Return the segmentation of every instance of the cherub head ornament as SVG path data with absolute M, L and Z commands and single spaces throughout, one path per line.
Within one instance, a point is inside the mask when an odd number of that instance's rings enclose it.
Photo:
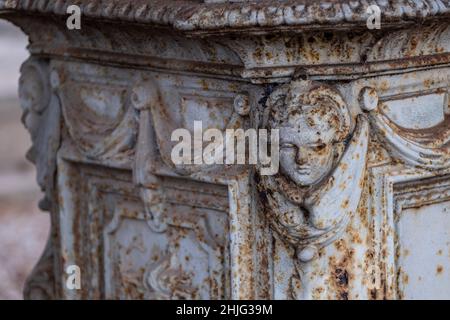
M 344 148 L 343 143 L 351 132 L 351 119 L 350 114 L 342 98 L 335 90 L 323 85 L 315 85 L 310 81 L 294 81 L 289 84 L 285 85 L 273 92 L 268 101 L 268 108 L 266 117 L 267 127 L 279 129 L 280 143 L 280 173 L 300 187 L 308 187 L 320 183 L 330 172 L 341 155 Z

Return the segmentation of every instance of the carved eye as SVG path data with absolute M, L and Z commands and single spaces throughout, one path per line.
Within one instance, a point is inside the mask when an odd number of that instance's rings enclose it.
M 295 145 L 290 143 L 283 143 L 281 146 L 281 148 L 295 148 Z
M 326 145 L 324 144 L 319 144 L 311 146 L 311 149 L 316 152 L 319 152 L 323 150 L 324 148 L 325 150 Z

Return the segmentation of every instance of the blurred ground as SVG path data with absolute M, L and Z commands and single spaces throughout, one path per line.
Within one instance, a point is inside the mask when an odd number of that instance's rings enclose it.
M 31 144 L 29 136 L 20 121 L 21 112 L 17 98 L 17 88 L 20 64 L 25 61 L 28 55 L 25 49 L 27 40 L 19 30 L 7 23 L 0 20 L 0 299 L 21 299 L 24 281 L 38 260 L 44 248 L 49 229 L 49 218 L 47 213 L 40 212 L 37 206 L 38 201 L 42 196 L 35 180 L 35 169 L 24 157 Z

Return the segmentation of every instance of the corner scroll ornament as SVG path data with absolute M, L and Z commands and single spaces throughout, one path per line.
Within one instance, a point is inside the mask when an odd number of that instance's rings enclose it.
M 378 95 L 374 88 L 366 87 L 361 90 L 360 97 L 360 101 L 361 109 L 367 112 L 371 125 L 381 141 L 385 142 L 385 146 L 394 158 L 408 165 L 429 170 L 440 170 L 450 168 L 450 116 L 448 113 L 448 98 L 446 98 L 443 107 L 445 115 L 443 121 L 433 127 L 424 129 L 407 129 L 398 125 L 387 116 L 382 110 Z
M 23 110 L 22 121 L 31 135 L 32 147 L 27 153 L 27 159 L 35 164 L 37 172 L 37 181 L 45 196 L 39 203 L 40 210 L 52 212 L 54 206 L 52 202 L 54 190 L 56 167 L 56 155 L 60 145 L 60 135 L 61 117 L 60 104 L 50 80 L 50 67 L 48 61 L 31 57 L 22 65 L 19 89 L 20 102 Z M 53 236 L 50 235 L 45 249 L 39 261 L 26 281 L 24 292 L 25 299 L 53 299 L 58 298 L 55 289 Z
M 354 120 L 343 99 L 337 91 L 330 87 L 310 81 L 293 81 L 277 88 L 268 98 L 263 119 L 263 126 L 270 129 L 279 129 L 280 143 L 280 172 L 273 176 L 260 176 L 259 188 L 264 197 L 263 201 L 271 225 L 284 241 L 295 248 L 297 257 L 295 262 L 297 274 L 292 277 L 292 294 L 294 298 L 302 298 L 302 289 L 308 286 L 304 282 L 309 281 L 304 274 L 303 270 L 309 262 L 319 258 L 319 251 L 340 237 L 357 209 L 363 188 L 366 169 L 369 125 L 365 115 L 358 115 Z

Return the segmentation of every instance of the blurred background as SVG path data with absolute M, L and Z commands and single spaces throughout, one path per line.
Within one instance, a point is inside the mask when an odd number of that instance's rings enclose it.
M 18 86 L 20 65 L 27 59 L 28 55 L 26 50 L 27 38 L 19 29 L 7 22 L 0 20 L 0 299 L 22 299 L 22 293 L 24 282 L 41 255 L 45 246 L 49 230 L 49 214 L 39 211 L 37 204 L 42 195 L 36 182 L 34 166 L 25 159 L 25 154 L 31 145 L 31 139 L 20 121 L 21 111 L 18 99 Z

